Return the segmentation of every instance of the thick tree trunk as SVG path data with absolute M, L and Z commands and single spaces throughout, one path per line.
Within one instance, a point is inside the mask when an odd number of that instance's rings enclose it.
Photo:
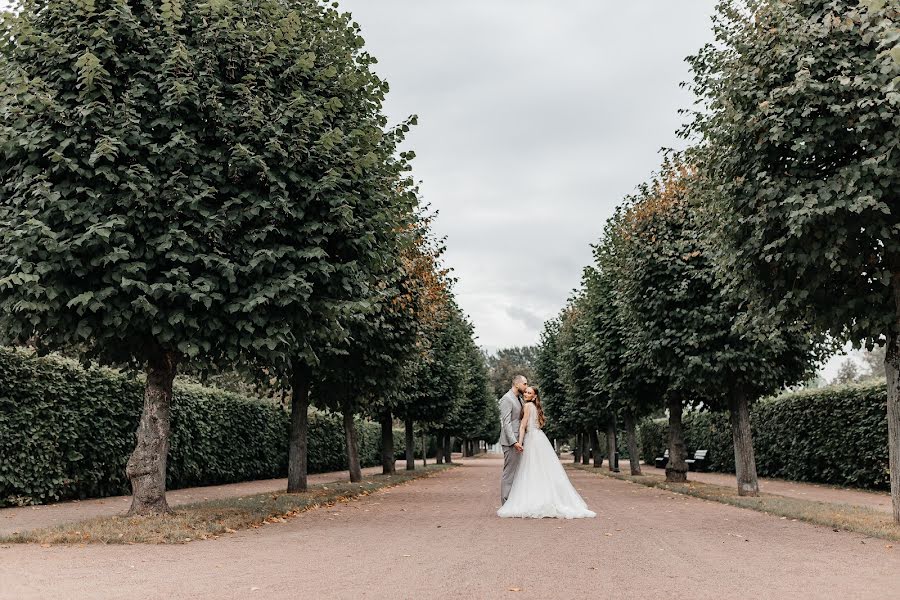
M 729 394 L 729 408 L 732 428 L 738 492 L 740 496 L 759 496 L 759 491 L 749 412 L 749 401 L 745 392 L 742 388 L 736 386 Z
M 607 442 L 609 459 L 608 464 L 609 471 L 614 472 L 620 472 L 616 458 L 617 446 L 617 433 L 615 420 L 610 419 L 607 424 Z
M 575 438 L 573 452 L 574 463 L 577 464 L 581 461 L 582 443 L 581 437 L 582 433 L 576 433 Z
M 890 481 L 894 522 L 900 525 L 900 335 L 894 334 L 888 334 L 885 367 L 887 382 L 887 410 Z M 896 298 L 900 293 L 897 277 L 895 276 L 894 286 Z M 900 305 L 896 314 L 900 315 Z M 896 301 L 900 304 L 900 298 Z
M 640 459 L 635 425 L 634 420 L 631 416 L 625 416 L 625 424 L 631 476 L 632 475 L 641 475 Z
M 453 450 L 452 435 L 447 434 L 444 440 L 445 449 L 444 453 L 445 457 L 445 462 L 448 464 L 452 464 L 452 448 Z
M 309 395 L 312 372 L 309 366 L 299 358 L 294 359 L 291 381 L 292 390 L 288 474 L 288 493 L 296 493 L 306 491 L 308 486 L 307 482 L 308 466 L 308 423 Z
M 350 481 L 354 483 L 360 482 L 362 478 L 359 454 L 358 438 L 354 420 L 353 407 L 351 398 L 348 394 L 344 394 L 342 401 L 343 422 L 345 433 Z
M 591 452 L 593 449 L 596 454 L 596 450 L 590 447 L 591 441 L 590 443 L 591 437 L 587 432 L 582 432 L 582 465 L 589 465 L 590 463 Z
M 131 483 L 133 499 L 128 515 L 156 515 L 170 512 L 166 497 L 167 458 L 169 446 L 171 399 L 173 381 L 177 371 L 178 356 L 175 352 L 159 350 L 148 360 L 143 409 L 136 436 L 136 446 L 126 465 L 126 474 Z
M 414 421 L 410 418 L 405 419 L 405 439 L 406 461 L 406 470 L 415 470 L 415 449 L 414 426 Z
M 666 481 L 678 483 L 687 481 L 686 445 L 684 439 L 682 423 L 683 406 L 679 397 L 675 399 L 670 398 L 668 402 L 669 416 L 669 460 L 666 467 Z
M 599 447 L 599 441 L 598 434 L 596 429 L 592 428 L 590 432 L 590 443 L 592 448 L 594 448 L 593 457 L 593 466 L 596 468 L 601 468 L 603 460 L 602 455 L 603 454 L 597 451 Z
M 393 420 L 390 411 L 386 411 L 381 415 L 382 458 L 383 474 L 391 474 L 395 473 L 394 447 L 393 432 Z

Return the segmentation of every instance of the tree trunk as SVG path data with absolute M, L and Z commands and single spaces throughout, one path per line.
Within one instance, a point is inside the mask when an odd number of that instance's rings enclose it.
M 344 394 L 342 398 L 342 404 L 343 422 L 345 433 L 350 481 L 354 483 L 360 482 L 362 478 L 359 454 L 358 439 L 355 424 L 351 398 L 349 394 Z
M 381 418 L 382 450 L 382 458 L 383 474 L 391 474 L 395 473 L 394 447 L 393 430 L 393 420 L 390 411 L 388 410 L 383 413 Z
M 608 468 L 610 472 L 619 472 L 619 469 L 616 457 L 617 449 L 617 437 L 616 424 L 614 419 L 611 417 L 607 424 L 607 442 L 609 459 L 608 460 Z
M 428 465 L 427 464 L 427 436 L 423 431 L 422 435 L 423 455 L 423 467 Z
M 602 453 L 598 452 L 596 449 L 599 448 L 599 441 L 598 434 L 596 429 L 592 428 L 590 432 L 590 442 L 591 446 L 595 449 L 593 454 L 593 466 L 596 468 L 600 468 L 603 462 Z
M 175 352 L 159 350 L 148 360 L 143 409 L 136 436 L 136 446 L 126 465 L 126 474 L 131 483 L 133 499 L 128 515 L 156 515 L 170 512 L 166 497 L 167 454 L 169 449 L 170 413 L 173 381 L 177 371 L 178 356 Z
M 678 483 L 687 481 L 686 447 L 684 439 L 682 423 L 683 407 L 680 398 L 673 399 L 668 399 L 669 416 L 669 434 L 668 438 L 669 448 L 669 460 L 666 467 L 666 481 Z
M 413 419 L 408 417 L 405 421 L 405 439 L 406 461 L 406 470 L 415 470 L 415 448 L 414 425 Z
M 740 496 L 759 496 L 759 490 L 749 411 L 749 403 L 746 393 L 742 388 L 735 386 L 729 396 L 729 408 L 732 428 L 738 492 Z
M 575 438 L 573 452 L 574 463 L 577 464 L 581 461 L 581 433 L 576 433 Z
M 625 416 L 625 424 L 631 475 L 641 475 L 640 459 L 635 425 L 634 420 L 631 416 Z
M 887 338 L 887 347 L 885 361 L 885 369 L 887 381 L 887 410 L 890 482 L 894 522 L 900 525 L 900 335 L 891 333 Z M 897 314 L 900 315 L 900 284 L 895 275 L 894 280 L 895 299 L 898 304 Z
M 443 464 L 444 460 L 444 451 L 443 438 L 442 434 L 438 434 L 435 436 L 436 442 L 436 447 L 435 464 Z
M 590 441 L 591 439 L 588 433 L 586 431 L 582 433 L 582 465 L 589 465 L 590 463 L 591 451 L 593 450 L 590 446 Z
M 452 436 L 448 434 L 444 437 L 445 451 L 444 453 L 445 457 L 445 462 L 448 464 L 452 464 L 452 451 L 453 447 L 452 440 Z
M 312 371 L 305 361 L 295 357 L 293 364 L 291 376 L 291 384 L 292 390 L 288 474 L 288 482 L 287 493 L 293 493 L 307 491 L 308 457 L 308 423 L 309 395 Z

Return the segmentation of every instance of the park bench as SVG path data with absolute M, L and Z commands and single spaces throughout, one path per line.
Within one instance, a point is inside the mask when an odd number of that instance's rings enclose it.
M 668 462 L 669 458 L 669 451 L 670 450 L 666 449 L 662 457 L 656 457 L 655 462 L 655 467 L 660 469 L 665 468 Z
M 706 470 L 708 459 L 708 450 L 704 449 L 700 449 L 695 452 L 693 459 L 687 459 L 686 461 L 689 471 L 693 471 L 702 472 Z
M 709 451 L 705 449 L 700 449 L 695 452 L 692 459 L 687 459 L 686 461 L 689 471 L 694 471 L 701 472 L 705 471 L 708 463 L 708 455 Z M 666 467 L 669 459 L 669 452 L 667 448 L 662 457 L 656 457 L 655 462 L 655 467 L 661 469 Z

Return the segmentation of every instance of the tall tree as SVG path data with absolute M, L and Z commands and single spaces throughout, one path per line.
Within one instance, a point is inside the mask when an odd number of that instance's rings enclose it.
M 625 277 L 628 304 L 641 325 L 642 346 L 648 347 L 656 365 L 669 381 L 666 394 L 671 398 L 700 400 L 707 408 L 727 408 L 731 416 L 739 495 L 757 495 L 758 487 L 748 408 L 754 400 L 810 378 L 826 349 L 804 324 L 782 321 L 766 309 L 735 292 L 724 272 L 717 268 L 716 249 L 706 241 L 708 225 L 692 196 L 696 175 L 677 161 L 667 162 L 650 186 L 646 186 L 627 214 L 634 239 L 630 274 Z M 682 479 L 677 467 L 666 471 L 675 471 L 674 480 Z M 670 402 L 670 416 L 679 409 Z M 675 451 L 670 446 L 670 462 Z
M 619 249 L 621 230 L 620 211 L 607 222 L 603 239 L 594 248 L 596 268 L 586 270 L 583 282 L 587 298 L 592 339 L 589 358 L 594 384 L 600 397 L 606 400 L 606 406 L 597 407 L 610 415 L 609 421 L 620 420 L 624 423 L 629 453 L 631 475 L 641 474 L 636 429 L 637 422 L 658 407 L 665 390 L 654 386 L 655 379 L 651 376 L 646 354 L 627 345 L 628 328 L 632 326 L 625 316 L 617 288 L 623 268 Z
M 493 391 L 497 398 L 502 397 L 509 389 L 513 378 L 518 375 L 523 375 L 530 381 L 535 378 L 534 364 L 536 359 L 536 348 L 532 346 L 503 348 L 494 353 L 486 355 L 490 376 L 490 381 Z
M 567 437 L 573 433 L 572 429 L 562 420 L 565 413 L 565 390 L 562 382 L 559 361 L 559 336 L 561 320 L 561 315 L 545 322 L 536 353 L 534 362 L 536 382 L 541 391 L 543 407 L 547 418 L 547 422 L 544 429 L 549 437 L 556 439 Z
M 453 281 L 449 271 L 442 263 L 442 256 L 445 250 L 443 242 L 433 236 L 432 223 L 435 216 L 422 209 L 413 228 L 413 243 L 405 247 L 401 257 L 404 274 L 401 283 L 400 309 L 410 313 L 415 326 L 413 352 L 406 355 L 395 383 L 385 390 L 388 402 L 395 416 L 403 420 L 405 429 L 406 461 L 406 470 L 415 470 L 415 447 L 414 424 L 417 419 L 431 420 L 441 406 L 440 400 L 432 402 L 427 390 L 422 390 L 423 375 L 433 361 L 438 359 L 433 353 L 433 344 L 442 325 L 447 319 L 451 305 Z M 428 450 L 423 445 L 423 453 Z
M 392 187 L 407 158 L 394 156 L 403 131 L 385 133 L 381 104 L 388 86 L 374 75 L 358 29 L 345 14 L 314 1 L 201 3 L 193 0 L 123 4 L 104 0 L 77 4 L 26 1 L 17 16 L 3 16 L 0 151 L 0 300 L 3 329 L 11 340 L 37 336 L 48 347 L 86 342 L 92 352 L 108 362 L 137 362 L 147 368 L 146 400 L 135 452 L 127 468 L 134 490 L 133 513 L 167 511 L 164 490 L 171 384 L 177 365 L 185 359 L 228 364 L 244 361 L 262 365 L 292 381 L 293 399 L 289 488 L 305 488 L 305 429 L 310 379 L 320 348 L 343 336 L 342 317 L 354 311 L 380 258 L 376 233 L 391 230 L 397 195 Z
M 895 206 L 900 186 L 900 115 L 897 84 L 900 73 L 900 50 L 896 33 L 897 2 L 844 0 L 783 2 L 774 0 L 721 1 L 714 25 L 717 40 L 690 59 L 700 107 L 685 134 L 697 138 L 697 150 L 692 157 L 709 188 L 708 203 L 717 212 L 720 242 L 727 245 L 726 264 L 745 296 L 766 299 L 787 314 L 801 316 L 840 340 L 863 341 L 869 347 L 887 342 L 887 357 L 889 448 L 894 520 L 900 523 L 900 224 Z

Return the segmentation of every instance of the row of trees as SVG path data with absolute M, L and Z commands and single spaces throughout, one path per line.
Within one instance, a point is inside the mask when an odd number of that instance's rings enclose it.
M 839 343 L 850 341 L 870 347 L 886 344 L 890 461 L 895 520 L 900 521 L 900 306 L 900 230 L 896 202 L 900 186 L 900 52 L 896 2 L 726 0 L 720 3 L 714 21 L 716 40 L 689 59 L 698 106 L 682 135 L 692 143 L 684 154 L 670 154 L 657 174 L 619 207 L 594 250 L 595 262 L 585 271 L 581 291 L 544 331 L 539 375 L 548 393 L 548 411 L 558 414 L 571 433 L 599 419 L 632 421 L 663 406 L 669 414 L 669 481 L 684 481 L 686 474 L 681 415 L 687 406 L 730 410 L 740 494 L 758 493 L 748 410 L 752 401 L 809 378 L 817 364 Z
M 138 366 L 146 371 L 145 401 L 135 449 L 126 469 L 134 491 L 132 515 L 166 512 L 165 479 L 172 383 L 179 371 L 235 371 L 291 390 L 288 492 L 307 489 L 307 417 L 310 403 L 344 412 L 352 481 L 361 478 L 352 414 L 363 413 L 382 422 L 385 433 L 385 470 L 393 470 L 391 425 L 395 417 L 406 421 L 409 456 L 413 422 L 426 422 L 443 435 L 488 436 L 483 413 L 489 409 L 485 364 L 473 343 L 471 327 L 453 300 L 450 279 L 408 169 L 413 154 L 399 149 L 415 119 L 391 128 L 381 109 L 388 87 L 371 69 L 374 63 L 351 16 L 316 0 L 205 3 L 193 0 L 118 2 L 105 0 L 77 3 L 25 0 L 0 21 L 0 330 L 6 343 L 29 343 L 44 350 L 65 349 L 109 364 Z

